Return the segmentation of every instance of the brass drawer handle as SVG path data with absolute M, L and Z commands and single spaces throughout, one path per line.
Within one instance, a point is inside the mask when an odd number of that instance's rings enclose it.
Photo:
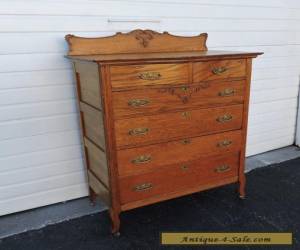
M 148 133 L 149 132 L 149 128 L 137 128 L 129 130 L 128 134 L 132 136 L 137 135 L 144 135 Z
M 143 80 L 156 80 L 160 79 L 161 75 L 159 72 L 143 72 L 145 73 L 140 73 L 138 77 Z
M 216 145 L 219 147 L 227 147 L 231 145 L 232 143 L 233 142 L 229 140 L 225 140 L 220 142 Z
M 219 92 L 219 96 L 223 97 L 232 96 L 235 94 L 235 90 L 233 89 L 226 89 L 223 91 Z
M 191 139 L 184 139 L 180 142 L 185 145 L 186 145 L 191 143 Z
M 140 164 L 147 163 L 151 161 L 151 156 L 149 155 L 141 155 L 131 161 L 133 164 Z
M 138 192 L 145 191 L 151 189 L 152 189 L 153 186 L 152 183 L 143 183 L 145 184 L 138 185 L 134 187 L 134 191 Z
M 192 115 L 191 114 L 190 112 L 185 112 L 187 111 L 181 113 L 182 117 L 186 118 Z
M 233 118 L 233 116 L 231 115 L 224 115 L 219 117 L 215 120 L 218 122 L 223 123 L 231 121 Z
M 130 101 L 129 99 L 128 105 L 134 107 L 145 106 L 149 104 L 150 102 L 149 100 L 145 99 L 131 99 Z
M 212 69 L 212 73 L 216 75 L 219 75 L 227 71 L 227 68 L 225 67 L 217 67 Z
M 218 166 L 220 167 L 215 168 L 215 172 L 218 173 L 223 173 L 229 171 L 231 169 L 230 166 L 223 164 L 225 165 Z

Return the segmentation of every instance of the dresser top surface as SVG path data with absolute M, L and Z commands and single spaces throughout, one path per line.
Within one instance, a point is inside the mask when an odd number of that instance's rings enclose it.
M 131 53 L 109 54 L 88 55 L 70 56 L 66 56 L 70 59 L 103 63 L 117 62 L 136 61 L 147 61 L 168 60 L 192 60 L 215 59 L 219 59 L 224 58 L 228 59 L 233 58 L 253 58 L 264 53 L 260 52 L 249 52 L 233 51 L 211 50 L 206 51 L 200 51 L 170 52 L 148 53 Z

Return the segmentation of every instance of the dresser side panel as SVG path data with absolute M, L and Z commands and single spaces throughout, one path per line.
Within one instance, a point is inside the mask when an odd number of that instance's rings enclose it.
M 98 70 L 98 66 L 96 63 L 77 61 L 75 63 L 75 68 L 76 72 L 79 76 L 80 84 L 79 89 L 80 87 L 80 93 L 81 101 L 86 103 L 96 108 L 101 109 L 102 109 L 102 106 L 100 92 L 100 83 L 99 85 L 100 80 Z
M 84 138 L 84 142 L 87 152 L 87 156 L 89 163 L 89 170 L 107 187 L 109 187 L 109 183 L 108 170 L 106 153 L 103 151 L 87 138 Z
M 101 101 L 100 86 L 100 79 L 98 69 L 98 65 L 94 63 L 80 62 L 73 62 L 76 79 L 77 101 L 79 110 L 81 134 L 82 139 L 85 167 L 86 167 L 88 182 L 90 189 L 90 196 L 97 194 L 104 203 L 109 206 L 110 204 L 110 198 L 108 176 L 108 168 L 106 160 L 105 143 L 103 120 Z
M 110 206 L 111 201 L 110 196 L 109 190 L 100 182 L 90 170 L 88 170 L 88 174 L 89 184 L 90 186 L 94 191 L 107 206 Z
M 90 140 L 95 144 L 103 149 L 104 152 L 105 148 L 105 136 L 103 120 L 103 112 L 92 107 L 92 106 L 88 105 L 83 102 L 80 102 L 80 112 L 81 110 L 82 117 L 84 124 L 84 136 L 88 138 Z

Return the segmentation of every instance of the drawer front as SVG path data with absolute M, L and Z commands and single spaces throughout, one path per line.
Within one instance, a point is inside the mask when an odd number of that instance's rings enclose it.
M 113 88 L 134 87 L 146 85 L 167 84 L 184 84 L 188 83 L 188 64 L 182 63 L 180 64 L 156 64 L 140 65 L 118 66 L 111 66 L 110 71 L 111 77 L 111 83 Z
M 210 133 L 232 130 L 241 128 L 242 123 L 243 105 L 236 105 L 234 106 L 230 106 L 219 108 L 204 109 L 183 111 L 164 114 L 154 115 L 118 120 L 115 121 L 116 144 L 120 148 L 130 146 L 140 145 L 163 141 L 167 141 L 173 139 L 191 136 L 203 135 Z
M 216 61 L 198 62 L 193 64 L 193 82 L 197 82 L 210 80 L 214 80 L 230 78 L 239 77 L 245 77 L 246 75 L 246 63 L 245 59 L 241 59 L 239 60 L 226 60 Z
M 238 175 L 239 157 L 239 152 L 228 154 L 216 157 L 210 157 L 202 158 L 189 162 L 178 163 L 162 169 L 161 170 L 134 176 L 125 177 L 120 179 L 120 192 L 121 204 L 144 199 L 162 194 L 166 194 L 211 183 L 220 180 L 236 176 Z
M 163 167 L 163 166 L 175 164 L 179 162 L 190 161 L 196 160 L 200 157 L 216 155 L 240 150 L 241 146 L 241 130 L 237 130 L 223 133 L 199 137 L 190 138 L 164 143 L 136 148 L 121 150 L 117 151 L 118 171 L 120 176 L 126 176 L 139 174 L 159 169 Z
M 117 118 L 141 114 L 150 113 L 162 112 L 180 109 L 203 107 L 211 107 L 236 104 L 243 104 L 245 81 L 235 81 L 225 82 L 219 81 L 217 82 L 208 82 L 199 84 L 175 86 L 171 87 L 152 88 L 127 91 L 121 91 L 113 92 L 113 102 L 114 116 Z

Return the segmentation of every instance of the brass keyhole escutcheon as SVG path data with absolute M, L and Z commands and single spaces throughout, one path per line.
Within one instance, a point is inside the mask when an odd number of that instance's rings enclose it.
M 187 118 L 191 116 L 191 113 L 186 111 L 184 112 L 182 112 L 182 117 Z
M 182 86 L 181 89 L 183 91 L 187 91 L 188 89 L 188 87 L 186 86 Z
M 189 167 L 186 165 L 182 165 L 180 168 L 185 171 L 188 170 Z
M 191 143 L 191 140 L 189 139 L 184 139 L 180 142 L 184 145 L 186 145 Z

